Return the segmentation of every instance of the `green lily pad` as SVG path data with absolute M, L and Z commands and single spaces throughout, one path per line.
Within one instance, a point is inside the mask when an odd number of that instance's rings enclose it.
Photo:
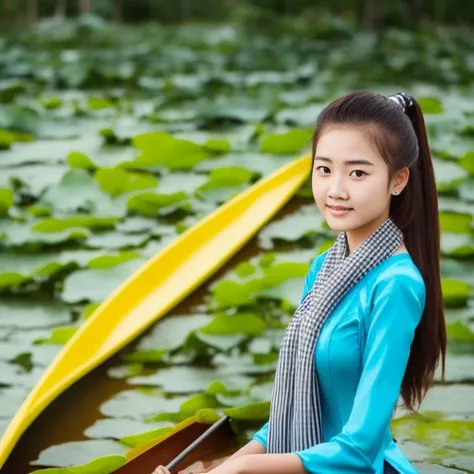
M 257 356 L 253 356 L 249 354 L 244 354 L 237 356 L 230 356 L 226 354 L 220 353 L 214 356 L 212 362 L 217 367 L 220 374 L 228 375 L 239 374 L 271 374 L 275 372 L 276 366 L 276 357 L 270 362 L 261 364 L 256 362 Z
M 469 260 L 448 258 L 442 258 L 440 268 L 441 266 L 441 274 L 443 279 L 464 281 L 466 283 L 474 287 L 474 275 L 471 268 L 471 263 Z
M 450 308 L 446 308 L 445 311 L 446 319 L 447 323 L 455 322 L 459 321 L 463 322 L 468 323 L 474 319 L 474 300 L 468 300 L 466 307 Z
M 241 306 L 255 302 L 257 298 L 267 290 L 282 284 L 286 281 L 298 277 L 305 277 L 310 265 L 298 263 L 284 262 L 282 263 L 262 268 L 260 273 L 239 281 L 234 278 L 221 280 L 215 283 L 211 289 L 214 303 L 220 308 L 224 308 L 234 306 Z
M 433 159 L 433 163 L 434 167 L 436 184 L 439 192 L 445 192 L 450 190 L 461 182 L 468 177 L 468 173 L 461 167 L 456 163 L 444 160 Z
M 116 254 L 102 255 L 92 258 L 89 262 L 90 268 L 110 268 L 123 263 L 130 260 L 141 257 L 139 253 L 132 251 L 124 251 Z M 127 245 L 123 245 L 127 247 L 129 243 L 127 241 Z M 89 246 L 90 244 L 89 240 L 88 242 Z
M 180 348 L 184 344 L 190 333 L 206 325 L 210 321 L 211 317 L 207 315 L 175 315 L 158 322 L 153 328 L 151 332 L 144 336 L 134 350 L 125 356 L 126 360 L 132 361 L 151 362 L 159 362 L 167 352 Z
M 218 421 L 220 418 L 219 414 L 214 410 L 210 409 L 202 409 L 198 410 L 195 416 L 196 416 L 196 421 L 200 423 L 212 424 Z
M 466 283 L 462 281 L 452 280 L 442 280 L 442 287 L 443 299 L 446 306 L 451 307 L 461 307 L 466 305 L 470 290 L 470 286 Z
M 89 266 L 92 268 L 108 268 L 117 265 L 133 258 L 139 257 L 139 254 L 132 252 L 126 252 L 116 253 L 111 251 L 107 252 L 102 250 L 90 251 L 83 250 L 81 251 L 64 251 L 59 253 L 49 252 L 30 254 L 19 252 L 8 252 L 0 256 L 0 288 L 14 287 L 29 280 L 40 281 L 46 280 L 66 267 L 76 265 L 82 267 Z
M 53 148 L 50 140 L 39 140 L 29 143 L 17 143 L 9 150 L 2 153 L 2 166 L 17 166 L 22 164 L 41 163 L 64 163 L 69 153 L 73 150 L 81 150 L 85 153 L 93 153 L 101 144 L 99 137 L 92 136 L 86 136 L 76 139 L 55 139 Z M 1 114 L 0 116 L 0 127 L 1 125 Z
M 191 397 L 181 405 L 180 409 L 183 414 L 184 415 L 189 417 L 195 415 L 197 411 L 206 408 L 217 408 L 218 404 L 215 396 L 205 393 L 197 394 Z
M 221 97 L 217 100 L 209 101 L 200 107 L 198 118 L 209 124 L 216 121 L 229 120 L 235 123 L 260 122 L 268 116 L 269 112 L 266 108 L 266 104 L 260 104 L 246 97 L 232 98 Z
M 297 278 L 293 278 L 283 282 L 277 286 L 265 290 L 259 295 L 259 299 L 265 297 L 270 298 L 281 301 L 287 301 L 295 308 L 299 306 L 301 297 L 302 289 L 304 286 L 304 276 L 302 276 Z
M 100 457 L 116 455 L 121 456 L 125 455 L 127 448 L 120 443 L 110 440 L 89 440 L 85 441 L 71 442 L 60 444 L 47 448 L 41 452 L 38 458 L 30 463 L 32 465 L 53 466 L 60 467 L 71 467 L 91 462 L 96 460 Z M 116 456 L 113 460 L 115 467 L 118 465 Z
M 253 173 L 259 174 L 265 176 L 276 170 L 287 162 L 291 161 L 293 157 L 288 158 L 282 157 L 277 160 L 276 161 L 274 155 L 259 153 L 251 153 L 233 152 L 223 156 L 202 161 L 193 169 L 196 171 L 204 171 L 209 172 L 215 169 L 222 168 L 231 168 L 236 167 L 246 169 Z
M 170 398 L 165 398 L 156 391 L 126 390 L 115 395 L 109 399 L 100 406 L 100 411 L 103 415 L 114 418 L 123 417 L 138 420 L 142 420 L 145 418 L 158 413 L 179 413 L 181 405 L 189 398 L 183 396 Z
M 270 401 L 271 399 L 273 387 L 273 382 L 265 382 L 265 383 L 254 385 L 250 388 L 249 394 L 254 400 L 263 401 Z
M 0 187 L 0 216 L 4 216 L 8 214 L 8 209 L 13 205 L 14 201 L 13 197 L 14 195 L 13 190 L 9 189 L 1 189 Z
M 472 355 L 453 354 L 448 352 L 446 359 L 446 363 L 445 380 L 450 383 L 456 382 L 457 383 L 470 383 L 474 382 L 474 368 L 472 362 Z M 461 339 L 464 336 L 458 328 L 455 333 L 448 325 L 448 332 L 449 340 L 460 340 L 465 343 L 466 341 L 467 337 Z M 441 365 L 439 365 L 436 374 L 436 380 L 441 381 Z M 467 342 L 474 342 L 474 332 L 470 332 L 470 338 Z
M 14 79 L 5 79 L 0 82 L 0 102 L 7 103 L 13 101 L 18 94 L 25 90 L 25 85 L 22 80 Z
M 112 378 L 124 379 L 135 376 L 142 375 L 146 372 L 145 371 L 143 363 L 138 362 L 136 363 L 130 363 L 112 367 L 107 370 L 107 375 Z
M 31 370 L 27 370 L 19 364 L 11 363 L 0 360 L 0 385 L 13 385 L 31 389 L 44 372 L 43 368 L 35 368 Z
M 0 239 L 3 234 L 3 243 L 11 247 L 20 247 L 29 244 L 39 244 L 43 246 L 51 246 L 62 243 L 71 242 L 77 242 L 86 239 L 89 235 L 88 229 L 84 228 L 69 228 L 61 232 L 49 233 L 34 231 L 29 223 L 23 222 L 18 222 L 11 220 L 0 220 Z
M 170 427 L 162 427 L 164 428 L 159 428 L 142 433 L 134 435 L 125 436 L 120 439 L 120 442 L 132 448 L 136 447 L 148 442 L 172 431 L 173 429 Z
M 123 163 L 122 166 L 126 167 L 145 168 L 160 165 L 167 168 L 175 170 L 184 170 L 193 168 L 199 162 L 209 157 L 209 153 L 205 147 L 198 145 L 186 140 L 177 139 L 166 133 L 162 132 L 155 132 L 134 136 L 133 143 L 136 148 L 142 152 L 140 156 L 131 161 Z
M 218 335 L 205 334 L 199 331 L 195 333 L 195 337 L 202 342 L 208 346 L 218 349 L 218 350 L 226 352 L 235 347 L 239 346 L 242 342 L 246 340 L 246 336 L 242 334 Z
M 423 413 L 434 411 L 449 415 L 464 417 L 468 414 L 474 414 L 474 408 L 471 403 L 472 397 L 474 394 L 474 386 L 470 385 L 454 384 L 453 385 L 437 386 L 432 387 L 428 393 L 422 404 L 421 411 Z M 471 421 L 472 426 L 474 430 L 474 421 Z
M 450 232 L 443 232 L 441 235 L 441 250 L 443 255 L 446 256 L 456 258 L 466 258 L 470 257 L 474 255 L 474 238 L 470 235 L 462 234 L 458 234 Z
M 474 468 L 474 456 L 464 456 L 456 456 L 451 458 L 445 459 L 442 462 L 444 466 L 466 470 L 471 473 Z
M 249 182 L 252 176 L 252 174 L 246 169 L 235 167 L 230 168 L 219 168 L 211 171 L 208 182 L 195 191 L 198 196 L 218 202 L 225 202 L 232 196 L 237 194 L 243 190 Z
M 47 302 L 19 299 L 4 299 L 0 304 L 0 327 L 15 328 L 26 328 L 30 329 L 37 328 L 46 328 L 69 323 L 71 320 L 71 316 L 69 308 L 58 302 Z
M 441 103 L 437 98 L 431 97 L 423 97 L 418 100 L 418 101 L 423 111 L 423 113 L 428 114 L 442 114 L 443 112 L 443 107 Z
M 119 168 L 114 168 L 112 169 L 100 169 L 96 171 L 94 177 L 99 183 L 102 189 L 114 197 L 137 190 L 147 189 L 156 187 L 158 183 L 157 179 L 153 176 L 142 173 L 134 173 L 125 171 Z
M 459 185 L 458 190 L 460 198 L 464 200 L 469 201 L 472 203 L 473 200 L 474 202 L 474 178 L 470 178 L 470 179 L 464 181 Z
M 162 387 L 165 392 L 177 394 L 198 392 L 203 391 L 212 383 L 217 380 L 221 381 L 228 390 L 242 390 L 247 388 L 253 380 L 252 378 L 240 375 L 226 375 L 221 378 L 219 373 L 212 369 L 197 367 L 170 367 L 172 368 L 161 369 L 154 374 L 147 376 L 134 377 L 128 380 L 128 383 L 135 385 L 158 386 Z
M 420 474 L 463 474 L 466 472 L 457 469 L 453 469 L 430 463 L 415 463 L 416 468 L 418 469 Z M 404 451 L 405 453 L 405 448 Z
M 66 344 L 71 337 L 77 332 L 78 327 L 60 327 L 53 329 L 51 336 L 49 338 L 45 339 L 38 340 L 37 343 L 42 344 L 51 344 L 62 345 Z
M 204 191 L 217 188 L 224 187 L 230 187 L 248 183 L 252 176 L 252 175 L 247 169 L 236 167 L 231 167 L 229 168 L 219 168 L 212 171 L 209 176 L 209 181 L 205 185 L 200 187 L 199 190 Z
M 73 151 L 68 155 L 67 160 L 71 168 L 76 169 L 88 169 L 95 170 L 96 166 L 89 157 L 85 154 L 77 151 Z
M 31 164 L 27 166 L 18 166 L 1 169 L 0 187 L 9 187 L 13 183 L 19 185 L 22 191 L 36 197 L 40 195 L 44 191 L 51 186 L 58 184 L 68 169 L 64 164 Z
M 274 241 L 280 240 L 296 242 L 306 236 L 319 233 L 326 234 L 331 233 L 323 227 L 324 217 L 320 214 L 315 205 L 308 205 L 301 208 L 297 211 L 282 218 L 271 222 L 258 234 L 259 242 L 259 247 L 263 249 L 270 249 L 274 247 Z
M 157 193 L 167 195 L 172 195 L 179 192 L 186 192 L 186 194 L 191 195 L 192 194 L 207 181 L 207 176 L 190 172 L 179 172 L 175 171 L 164 174 L 157 188 Z
M 173 194 L 161 194 L 149 192 L 138 193 L 128 199 L 127 206 L 130 211 L 135 211 L 145 216 L 153 217 L 161 214 L 165 215 L 166 213 L 180 208 L 188 210 L 189 206 L 186 193 L 181 191 Z
M 225 313 L 220 313 L 215 316 L 210 323 L 202 327 L 201 327 L 199 331 L 204 334 L 211 335 L 229 335 L 239 333 L 249 335 L 256 335 L 262 333 L 267 327 L 267 323 L 263 321 L 260 317 L 255 314 L 249 313 L 239 313 L 230 315 Z
M 66 219 L 47 218 L 35 223 L 32 227 L 33 231 L 48 233 L 59 233 L 69 229 L 79 228 L 96 229 L 102 229 L 113 228 L 117 219 L 115 218 L 103 218 L 84 216 L 73 216 Z
M 136 420 L 124 417 L 125 418 L 106 418 L 97 420 L 94 424 L 90 426 L 84 431 L 84 435 L 93 439 L 101 439 L 105 438 L 120 439 L 126 436 L 137 434 L 156 429 L 173 426 L 168 422 L 160 422 L 148 423 L 140 420 Z
M 104 456 L 94 460 L 84 465 L 65 468 L 54 468 L 35 470 L 34 473 L 49 474 L 109 474 L 117 470 L 117 469 L 125 464 L 126 460 L 124 456 Z
M 460 165 L 472 175 L 474 175 L 474 152 L 469 152 L 462 158 L 464 159 L 460 160 Z
M 267 135 L 262 138 L 261 145 L 261 152 L 266 153 L 271 153 L 277 155 L 281 155 L 294 154 L 299 152 L 305 148 L 309 148 L 312 135 L 315 131 L 311 128 L 306 129 L 294 129 L 282 134 Z
M 86 246 L 90 248 L 115 249 L 120 249 L 138 247 L 142 247 L 151 237 L 149 233 L 139 234 L 124 234 L 114 231 L 107 231 L 105 232 L 97 233 L 88 237 L 86 241 Z M 140 256 L 136 252 L 135 257 Z M 124 261 L 128 259 L 128 258 L 121 260 Z
M 27 107 L 15 104 L 2 104 L 2 108 L 0 110 L 0 128 L 26 133 L 34 133 L 38 127 L 38 116 L 34 111 Z M 5 98 L 4 89 L 1 93 Z
M 243 405 L 247 405 L 254 402 L 259 401 L 254 399 L 248 395 L 240 395 L 234 396 L 226 395 L 218 393 L 215 396 L 220 405 L 224 407 L 238 407 Z
M 21 404 L 28 394 L 28 391 L 24 388 L 17 386 L 12 387 L 4 387 L 0 388 L 0 395 L 2 402 L 0 405 L 0 419 L 8 419 L 12 417 L 17 411 Z
M 467 323 L 459 321 L 447 324 L 447 330 L 450 340 L 454 340 L 462 342 L 474 343 L 474 324 L 468 325 Z
M 439 212 L 440 223 L 440 227 L 442 231 L 450 232 L 455 233 L 470 233 L 473 216 L 470 214 L 459 214 L 455 213 Z
M 154 228 L 158 226 L 159 224 L 157 219 L 149 218 L 141 216 L 130 216 L 124 220 L 117 223 L 115 227 L 119 232 L 126 233 L 138 233 L 151 232 Z M 174 233 L 174 228 L 170 227 L 166 230 L 170 230 L 171 233 Z M 164 226 L 160 225 L 160 229 Z
M 61 294 L 61 299 L 68 303 L 74 303 L 82 301 L 101 302 L 145 263 L 145 259 L 140 258 L 136 258 L 110 268 L 97 268 L 77 271 L 71 274 L 65 279 L 63 288 Z
M 325 103 L 320 103 L 318 104 L 311 104 L 300 107 L 289 108 L 280 110 L 276 115 L 275 120 L 280 123 L 284 123 L 293 126 L 314 127 L 319 113 L 323 110 L 326 105 Z
M 448 213 L 450 218 L 452 214 L 465 215 L 474 215 L 474 211 L 473 206 L 469 203 L 454 197 L 446 196 L 438 196 L 438 203 L 439 211 L 443 213 Z M 467 182 L 468 184 L 469 181 L 465 181 L 459 185 L 459 192 Z M 458 218 L 454 215 L 454 219 Z M 447 231 L 449 229 L 443 229 Z
M 76 169 L 78 170 L 72 170 L 65 174 L 57 185 L 49 187 L 39 201 L 40 204 L 56 211 L 60 211 L 64 213 L 72 213 L 78 211 L 97 214 L 104 216 L 114 216 L 121 217 L 125 215 L 126 209 L 125 201 L 118 199 L 113 199 L 101 189 L 97 181 L 84 170 Z
M 231 408 L 227 408 L 223 410 L 225 414 L 236 420 L 250 420 L 254 421 L 258 420 L 261 421 L 268 420 L 269 415 L 270 411 L 270 402 L 256 402 L 250 404 L 239 407 Z

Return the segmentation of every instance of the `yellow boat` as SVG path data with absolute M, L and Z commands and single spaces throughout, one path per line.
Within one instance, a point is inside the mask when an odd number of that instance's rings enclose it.
M 309 175 L 310 167 L 310 157 L 302 157 L 282 167 L 241 193 L 187 230 L 174 241 L 159 252 L 109 296 L 84 323 L 58 354 L 29 394 L 10 423 L 0 440 L 0 469 L 22 434 L 44 409 L 67 388 L 131 341 L 169 311 L 202 283 L 245 244 L 296 192 Z

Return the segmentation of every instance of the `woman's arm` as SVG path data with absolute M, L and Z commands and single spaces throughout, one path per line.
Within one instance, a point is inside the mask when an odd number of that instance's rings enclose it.
M 229 472 L 225 465 L 221 471 L 219 466 L 208 474 L 295 474 L 307 474 L 307 473 L 300 458 L 296 454 L 290 453 L 287 454 L 272 454 L 244 456 L 235 461 L 235 468 Z
M 266 451 L 262 444 L 254 440 L 253 439 L 236 452 L 230 457 L 225 460 L 221 465 L 227 462 L 232 461 L 240 457 L 247 455 L 265 454 Z

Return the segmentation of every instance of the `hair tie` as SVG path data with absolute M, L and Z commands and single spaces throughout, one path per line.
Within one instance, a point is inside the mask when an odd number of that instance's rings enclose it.
M 412 96 L 403 92 L 398 92 L 398 93 L 388 96 L 387 95 L 387 99 L 392 100 L 401 106 L 401 107 L 410 120 L 413 125 L 418 138 L 418 134 L 416 132 L 416 122 L 415 124 L 416 112 L 415 101 Z M 420 148 L 417 140 L 417 149 L 416 154 L 418 158 L 419 155 Z M 418 164 L 422 160 L 417 160 Z
M 415 102 L 414 98 L 410 95 L 403 92 L 398 92 L 398 93 L 388 96 L 387 99 L 392 100 L 400 105 L 406 115 L 413 121 L 415 114 L 416 109 L 415 108 Z

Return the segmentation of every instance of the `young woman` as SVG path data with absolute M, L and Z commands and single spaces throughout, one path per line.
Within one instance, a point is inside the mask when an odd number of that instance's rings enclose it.
M 390 424 L 400 393 L 407 410 L 416 411 L 431 385 L 438 362 L 442 360 L 442 377 L 445 369 L 446 335 L 440 275 L 440 238 L 436 189 L 433 168 L 422 111 L 415 99 L 404 93 L 385 96 L 367 91 L 357 91 L 335 100 L 324 109 L 318 118 L 312 148 L 312 189 L 316 204 L 331 228 L 340 233 L 333 246 L 314 260 L 307 276 L 301 301 L 283 336 L 272 395 L 269 422 L 260 429 L 249 443 L 223 463 L 208 472 L 212 474 L 317 474 L 389 473 L 412 474 L 417 473 L 392 436 Z M 154 472 L 167 474 L 167 470 L 161 466 Z

